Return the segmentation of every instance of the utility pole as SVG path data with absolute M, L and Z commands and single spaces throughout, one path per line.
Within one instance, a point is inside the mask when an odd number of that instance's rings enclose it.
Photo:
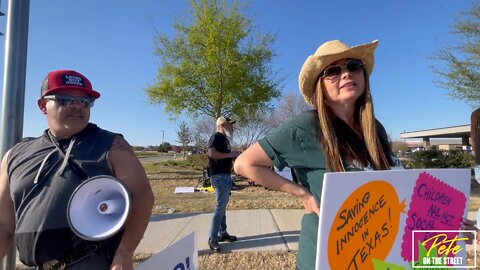
M 0 135 L 0 155 L 2 156 L 16 143 L 20 141 L 23 133 L 23 123 L 24 107 L 25 85 L 26 72 L 28 33 L 29 15 L 30 0 L 9 0 L 7 16 L 5 50 L 4 71 L 3 92 Z M 15 270 L 16 266 L 16 246 L 13 240 L 6 256 L 0 263 L 0 270 Z

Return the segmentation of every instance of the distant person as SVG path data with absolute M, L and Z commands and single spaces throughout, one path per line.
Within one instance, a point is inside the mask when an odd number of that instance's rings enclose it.
M 154 199 L 145 171 L 128 143 L 122 135 L 104 130 L 89 122 L 91 109 L 101 94 L 94 90 L 89 80 L 81 74 L 72 70 L 57 70 L 49 73 L 42 83 L 40 97 L 37 102 L 40 112 L 46 116 L 48 127 L 40 137 L 26 140 L 15 145 L 5 154 L 1 163 L 0 180 L 0 258 L 4 257 L 11 244 L 14 236 L 20 259 L 26 266 L 37 266 L 40 270 L 57 269 L 79 270 L 89 269 L 101 270 L 106 269 L 118 270 L 133 269 L 132 258 L 148 224 Z M 73 192 L 84 181 L 97 175 L 108 175 L 116 177 L 124 184 L 131 194 L 132 202 L 130 215 L 123 230 L 105 241 L 92 242 L 83 240 L 76 236 L 68 224 L 67 215 L 67 205 Z
M 322 181 L 326 172 L 339 172 L 361 170 L 388 170 L 398 164 L 391 148 L 383 125 L 375 118 L 369 82 L 369 78 L 374 66 L 374 53 L 379 41 L 351 47 L 338 40 L 334 40 L 322 44 L 315 53 L 307 58 L 299 73 L 299 88 L 305 100 L 314 110 L 299 115 L 275 129 L 247 149 L 237 158 L 234 166 L 237 173 L 266 187 L 288 193 L 298 197 L 303 203 L 306 213 L 303 217 L 299 243 L 299 250 L 296 263 L 297 269 L 314 269 L 316 260 L 319 206 L 320 199 L 322 195 Z M 301 185 L 282 177 L 271 170 L 271 165 L 281 169 L 291 167 Z
M 216 120 L 216 132 L 210 138 L 208 146 L 208 155 L 210 171 L 210 176 L 211 184 L 215 191 L 216 197 L 216 202 L 208 242 L 209 248 L 220 253 L 220 246 L 219 242 L 227 241 L 232 242 L 237 240 L 237 236 L 231 235 L 227 232 L 226 213 L 226 209 L 231 191 L 232 185 L 232 181 L 231 174 L 233 165 L 232 161 L 239 155 L 239 152 L 231 151 L 231 143 L 233 136 L 233 127 L 235 120 L 222 116 Z

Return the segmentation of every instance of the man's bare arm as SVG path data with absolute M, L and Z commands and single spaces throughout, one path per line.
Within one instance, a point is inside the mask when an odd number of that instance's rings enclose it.
M 236 158 L 240 153 L 236 151 L 233 151 L 229 153 L 223 153 L 216 150 L 216 149 L 212 147 L 208 149 L 208 156 L 213 159 L 219 159 L 232 158 Z
M 135 250 L 143 236 L 145 230 L 148 225 L 154 200 L 152 190 L 143 167 L 138 159 L 135 155 L 133 149 L 123 137 L 118 136 L 114 141 L 108 155 L 108 160 L 115 177 L 122 181 L 126 186 L 130 193 L 132 198 L 131 212 L 126 224 L 124 233 L 114 258 L 112 265 L 112 269 L 132 269 L 131 259 Z
M 13 202 L 11 198 L 9 185 L 8 181 L 7 162 L 9 151 L 4 156 L 1 163 L 0 170 L 0 235 L 0 258 L 3 258 L 11 246 L 15 229 L 15 220 L 14 207 Z

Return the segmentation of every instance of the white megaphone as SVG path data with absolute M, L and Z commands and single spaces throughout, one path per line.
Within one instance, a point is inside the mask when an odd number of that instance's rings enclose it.
M 74 233 L 83 239 L 90 241 L 100 241 L 110 237 L 122 229 L 129 215 L 131 203 L 129 192 L 121 182 L 114 177 L 106 175 L 102 175 L 88 179 L 78 186 L 72 195 L 69 201 L 67 211 L 67 216 L 69 224 Z

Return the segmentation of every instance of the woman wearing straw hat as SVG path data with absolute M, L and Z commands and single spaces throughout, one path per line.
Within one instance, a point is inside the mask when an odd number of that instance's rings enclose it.
M 240 174 L 266 187 L 292 194 L 300 198 L 307 212 L 303 217 L 296 265 L 298 269 L 314 269 L 315 265 L 319 207 L 322 189 L 323 174 L 328 171 L 338 172 L 363 169 L 384 170 L 396 165 L 382 124 L 375 119 L 369 83 L 369 77 L 373 69 L 374 61 L 374 51 L 378 44 L 376 40 L 368 44 L 351 47 L 337 40 L 323 43 L 313 55 L 309 56 L 303 65 L 299 75 L 299 88 L 306 102 L 316 108 L 298 116 L 268 134 L 241 154 L 235 162 L 235 171 Z M 302 186 L 284 179 L 269 169 L 272 165 L 280 169 L 287 166 L 293 168 L 302 184 Z
M 325 172 L 339 172 L 357 170 L 385 170 L 401 166 L 391 150 L 386 133 L 381 123 L 375 119 L 369 83 L 369 77 L 374 67 L 374 51 L 378 44 L 377 40 L 367 44 L 351 47 L 337 40 L 323 43 L 313 55 L 309 56 L 303 65 L 299 75 L 299 88 L 306 102 L 314 107 L 314 110 L 299 115 L 268 134 L 241 154 L 237 159 L 234 166 L 236 172 L 266 187 L 292 194 L 301 199 L 306 211 L 303 218 L 296 264 L 298 269 L 315 269 L 319 206 L 322 190 L 321 182 Z M 285 167 L 293 168 L 302 185 L 287 180 L 270 170 L 271 165 L 281 169 Z M 463 220 L 462 230 L 475 230 L 474 221 Z M 473 239 L 473 235 L 468 234 L 469 239 Z

